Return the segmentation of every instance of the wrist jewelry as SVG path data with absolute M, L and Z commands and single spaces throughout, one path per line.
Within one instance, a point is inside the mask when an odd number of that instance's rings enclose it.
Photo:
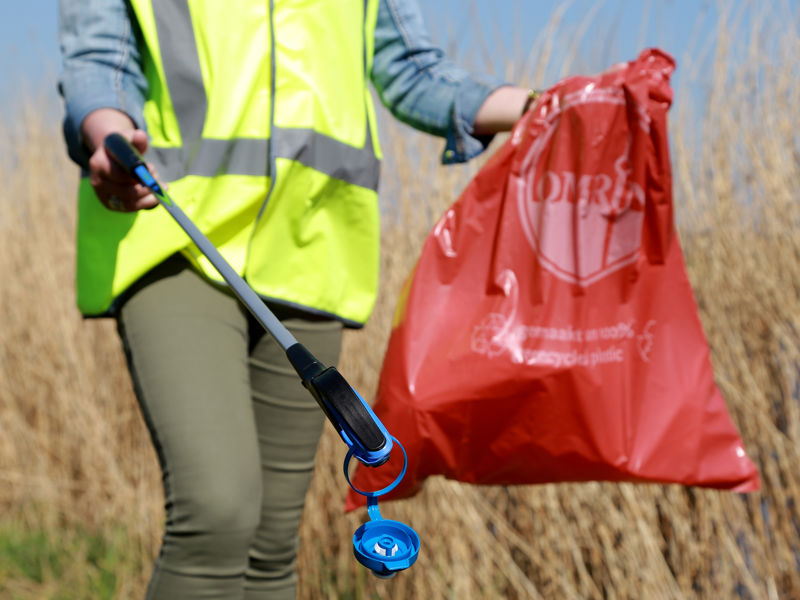
M 541 92 L 529 88 L 528 92 L 527 97 L 523 106 L 522 110 L 521 115 L 524 115 L 531 107 L 536 100 L 541 96 Z

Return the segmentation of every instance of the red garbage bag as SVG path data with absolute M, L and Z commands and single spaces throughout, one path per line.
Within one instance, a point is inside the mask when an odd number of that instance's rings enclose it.
M 672 96 L 669 81 L 675 62 L 666 53 L 650 48 L 635 60 L 594 77 L 571 77 L 550 88 L 515 127 L 511 135 L 435 225 L 402 292 L 383 365 L 374 412 L 408 452 L 408 473 L 387 499 L 415 494 L 431 474 L 479 484 L 521 484 L 593 480 L 676 483 L 744 491 L 759 489 L 758 471 L 747 455 L 713 378 L 709 352 L 674 227 L 672 188 L 667 136 L 667 112 Z M 359 466 L 352 482 L 363 491 L 383 488 L 398 472 L 388 467 L 372 469 Z M 365 501 L 351 490 L 346 508 L 352 509 Z

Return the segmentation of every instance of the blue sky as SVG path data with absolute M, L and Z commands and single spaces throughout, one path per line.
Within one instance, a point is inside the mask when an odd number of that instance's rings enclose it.
M 496 72 L 509 69 L 519 72 L 500 73 L 510 80 L 526 79 L 524 56 L 541 51 L 542 31 L 555 12 L 566 7 L 555 47 L 558 65 L 568 56 L 573 38 L 586 40 L 578 49 L 577 56 L 563 72 L 555 68 L 544 76 L 542 82 L 527 82 L 545 87 L 567 74 L 594 72 L 618 61 L 632 59 L 643 47 L 658 46 L 672 54 L 678 61 L 677 81 L 693 79 L 695 85 L 702 85 L 697 73 L 681 66 L 695 63 L 713 43 L 719 3 L 715 0 L 575 0 L 568 2 L 529 0 L 419 0 L 434 40 L 443 44 L 453 44 L 460 60 L 487 67 L 486 55 L 495 60 L 489 67 Z M 43 88 L 55 100 L 55 80 L 59 58 L 56 38 L 57 20 L 57 0 L 3 0 L 0 4 L 0 95 L 5 105 L 17 96 L 20 82 L 24 81 L 36 91 Z M 734 18 L 738 11 L 747 10 L 755 4 L 754 0 L 730 0 L 724 3 Z M 769 6 L 783 6 L 792 11 L 797 23 L 799 0 L 769 0 Z M 484 33 L 476 40 L 468 36 L 480 26 Z M 581 28 L 590 21 L 587 31 Z

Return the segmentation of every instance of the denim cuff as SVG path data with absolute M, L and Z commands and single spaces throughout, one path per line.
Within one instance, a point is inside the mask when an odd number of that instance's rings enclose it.
M 462 82 L 455 96 L 453 106 L 453 120 L 454 128 L 448 131 L 445 140 L 445 147 L 441 157 L 442 164 L 451 164 L 464 163 L 483 152 L 494 138 L 494 135 L 475 136 L 474 131 L 474 123 L 477 112 L 489 95 L 498 88 L 511 84 L 498 79 L 481 80 L 469 79 Z

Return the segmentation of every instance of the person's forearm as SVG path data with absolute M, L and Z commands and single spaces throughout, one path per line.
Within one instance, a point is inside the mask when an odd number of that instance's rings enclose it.
M 492 92 L 483 103 L 476 114 L 473 128 L 475 135 L 490 135 L 504 131 L 509 131 L 520 118 L 530 98 L 530 90 L 511 86 L 503 86 Z
M 446 58 L 442 50 L 432 43 L 415 0 L 380 0 L 375 33 L 374 55 L 371 78 L 382 102 L 395 117 L 419 130 L 445 138 L 445 148 L 442 155 L 443 162 L 447 164 L 466 161 L 482 152 L 489 143 L 491 136 L 476 138 L 471 129 L 477 110 L 491 92 L 506 83 L 500 78 L 472 74 Z
M 70 157 L 84 169 L 88 168 L 87 140 L 82 136 L 82 125 L 89 114 L 102 108 L 114 108 L 127 114 L 136 124 L 136 128 L 144 129 L 143 109 L 147 84 L 141 66 L 141 58 L 134 26 L 129 14 L 126 0 L 105 0 L 91 3 L 91 9 L 84 0 L 59 0 L 59 22 L 58 35 L 63 57 L 62 70 L 59 79 L 59 91 L 65 101 L 64 134 Z

